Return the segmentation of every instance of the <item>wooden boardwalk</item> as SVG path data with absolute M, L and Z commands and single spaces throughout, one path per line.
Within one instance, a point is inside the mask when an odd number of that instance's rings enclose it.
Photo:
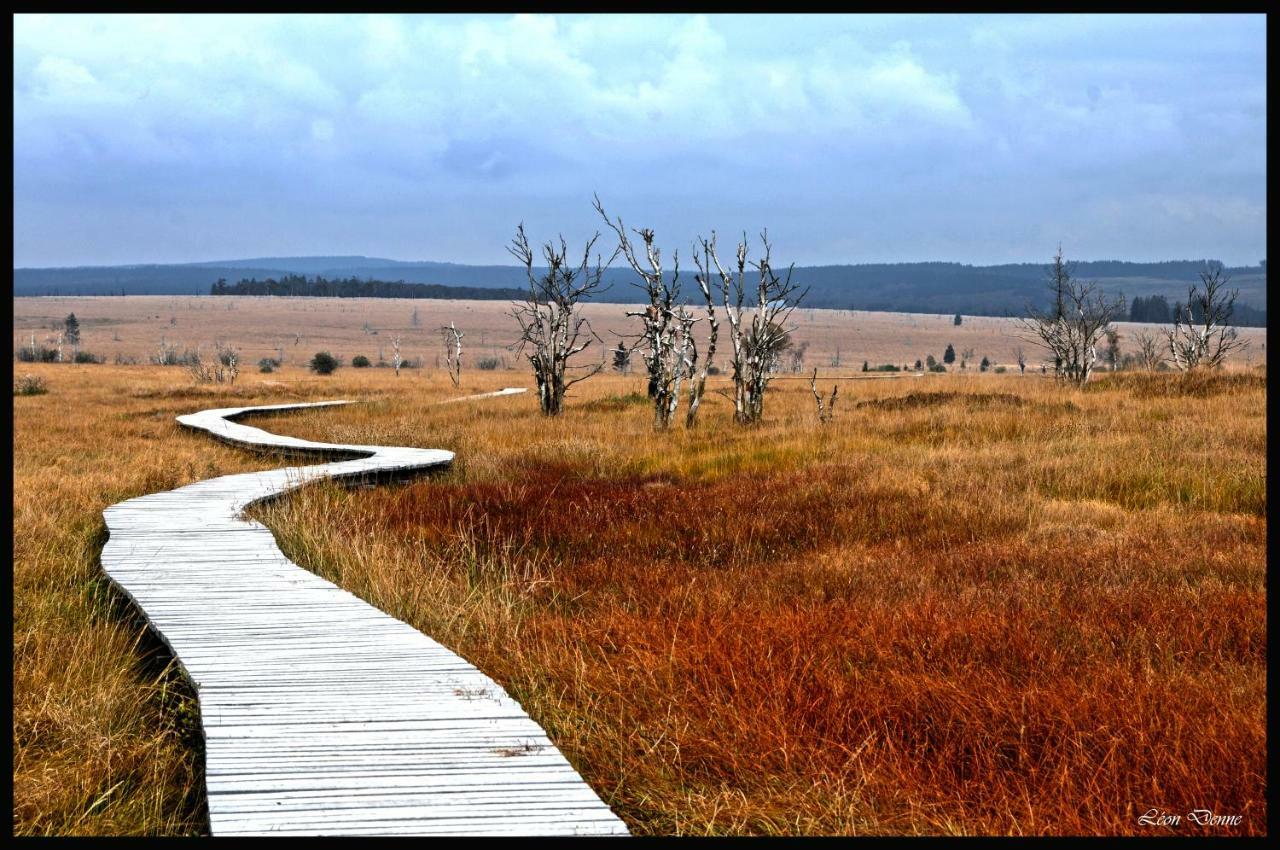
M 177 418 L 183 425 L 256 450 L 325 455 L 331 462 L 221 477 L 122 502 L 103 512 L 111 535 L 102 552 L 103 570 L 136 604 L 196 685 L 206 749 L 206 776 L 210 825 L 213 835 L 468 835 L 627 834 L 624 824 L 581 778 L 540 728 L 498 684 L 438 642 L 286 559 L 266 526 L 239 517 L 245 506 L 317 479 L 392 475 L 448 466 L 454 455 L 442 450 L 325 444 L 276 435 L 230 420 L 252 414 L 347 402 L 209 410 Z

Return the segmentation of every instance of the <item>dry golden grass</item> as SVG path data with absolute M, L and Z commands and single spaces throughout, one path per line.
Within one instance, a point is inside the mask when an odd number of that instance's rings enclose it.
M 444 447 L 459 453 L 452 471 L 407 485 L 354 490 L 319 485 L 256 511 L 292 558 L 447 643 L 504 684 L 637 833 L 1145 833 L 1136 816 L 1149 807 L 1245 815 L 1237 834 L 1265 832 L 1265 382 L 1252 374 L 1185 387 L 1164 376 L 1118 376 L 1078 392 L 1033 377 L 977 376 L 843 382 L 835 421 L 819 427 L 806 384 L 779 382 L 761 429 L 735 429 L 724 400 L 709 396 L 698 431 L 655 435 L 638 378 L 599 377 L 579 385 L 563 418 L 545 421 L 528 395 L 437 407 L 443 397 L 528 383 L 524 374 L 468 372 L 456 392 L 441 373 L 343 369 L 326 379 L 290 367 L 271 375 L 245 374 L 235 389 L 199 390 L 176 368 L 20 365 L 48 382 L 48 395 L 15 398 L 14 830 L 21 834 L 174 834 L 203 830 L 199 754 L 189 700 L 153 660 L 128 612 L 112 604 L 97 566 L 107 504 L 210 476 L 276 464 L 179 430 L 172 417 L 207 406 L 342 397 L 369 398 L 368 405 L 262 420 L 268 430 L 336 441 Z
M 221 474 L 277 466 L 278 461 L 248 454 L 180 430 L 174 416 L 210 406 L 329 396 L 333 385 L 298 372 L 284 383 L 253 374 L 232 389 L 196 389 L 181 369 L 58 364 L 19 364 L 18 373 L 38 375 L 48 386 L 47 395 L 14 397 L 14 578 L 14 831 L 19 834 L 166 834 L 199 832 L 205 828 L 199 732 L 188 688 L 166 667 L 159 648 L 103 579 L 98 558 L 106 533 L 101 511 L 115 502 Z

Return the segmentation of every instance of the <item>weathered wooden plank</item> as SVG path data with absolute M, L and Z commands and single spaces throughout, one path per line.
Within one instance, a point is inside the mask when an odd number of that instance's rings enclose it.
M 315 480 L 419 471 L 449 465 L 453 454 L 442 450 L 325 444 L 266 432 L 234 420 L 251 414 L 344 404 L 340 401 L 211 410 L 179 417 L 179 423 L 230 443 L 258 450 L 324 455 L 330 462 L 217 478 L 119 503 L 103 513 L 111 535 L 101 555 L 104 572 L 137 604 L 196 686 L 206 747 L 206 773 L 211 829 L 216 835 L 460 835 L 627 834 L 624 826 L 513 699 L 498 684 L 441 644 L 284 558 L 268 528 L 239 516 L 246 506 Z

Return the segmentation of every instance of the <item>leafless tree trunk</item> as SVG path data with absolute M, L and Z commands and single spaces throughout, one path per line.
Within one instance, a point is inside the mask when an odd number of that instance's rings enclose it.
M 230 345 L 222 341 L 215 341 L 215 380 L 220 383 L 226 381 L 233 385 L 238 376 L 239 368 L 239 359 L 238 352 Z
M 391 340 L 393 351 L 392 363 L 394 368 L 395 375 L 398 377 L 400 373 L 400 369 L 403 361 L 401 356 L 400 345 L 401 339 L 399 335 L 395 335 Z
M 636 347 L 644 346 L 643 358 L 648 375 L 648 393 L 654 404 L 654 421 L 656 429 L 664 429 L 670 425 L 679 404 L 679 386 L 688 369 L 686 362 L 692 343 L 691 334 L 693 325 L 696 321 L 685 309 L 675 306 L 680 293 L 678 251 L 673 257 L 673 275 L 669 282 L 663 270 L 660 249 L 654 244 L 655 232 L 646 228 L 634 231 L 642 240 L 645 258 L 642 263 L 621 219 L 613 220 L 609 218 L 597 196 L 593 206 L 618 237 L 618 250 L 641 279 L 649 304 L 643 311 L 628 311 L 627 316 L 642 319 L 642 329 L 637 339 Z
M 811 388 L 816 401 L 818 417 L 821 423 L 827 422 L 833 414 L 838 392 L 838 385 L 833 385 L 833 389 L 828 398 L 825 408 L 824 407 L 824 401 L 816 386 L 816 378 L 819 371 L 815 367 L 811 381 Z
M 1146 331 L 1137 331 L 1132 337 L 1138 348 L 1137 358 L 1143 369 L 1150 372 L 1156 370 L 1161 362 L 1160 347 L 1160 342 L 1155 335 Z
M 199 344 L 193 354 L 188 352 L 184 365 L 190 375 L 197 384 L 212 383 L 215 377 L 213 369 L 205 362 L 201 354 Z
M 1175 366 L 1185 372 L 1199 367 L 1216 368 L 1223 363 L 1230 352 L 1245 345 L 1235 328 L 1228 326 L 1239 290 L 1226 291 L 1224 287 L 1230 279 L 1223 277 L 1222 268 L 1211 268 L 1199 273 L 1205 289 L 1201 293 L 1196 286 L 1189 287 L 1187 301 L 1175 314 L 1174 328 L 1166 333 L 1171 359 Z
M 601 288 L 603 274 L 599 256 L 593 269 L 590 265 L 590 254 L 600 234 L 595 235 L 587 242 L 580 265 L 570 265 L 566 243 L 562 237 L 558 247 L 550 241 L 542 246 L 542 255 L 548 266 L 546 274 L 536 275 L 533 267 L 534 255 L 521 224 L 508 250 L 525 267 L 529 285 L 529 294 L 523 302 L 514 302 L 511 313 L 521 328 L 521 337 L 514 347 L 526 356 L 533 368 L 542 412 L 550 417 L 562 412 L 565 393 L 570 386 L 601 371 L 603 363 L 587 367 L 583 375 L 570 379 L 567 374 L 570 359 L 587 348 L 593 339 L 599 339 L 579 309 L 579 302 Z
M 1017 365 L 1021 376 L 1025 374 L 1026 361 L 1025 350 L 1020 346 L 1015 347 L 1013 352 L 1015 356 Z
M 711 239 L 700 239 L 701 252 L 695 247 L 693 254 L 695 263 L 698 269 L 695 279 L 703 296 L 709 328 L 709 340 L 707 354 L 697 375 L 691 375 L 689 404 L 686 415 L 686 428 L 692 428 L 696 423 L 696 416 L 705 391 L 706 380 L 710 369 L 712 367 L 718 341 L 719 327 L 711 281 L 712 256 L 715 252 L 715 235 L 713 231 Z
M 1112 323 L 1123 311 L 1125 299 L 1108 300 L 1095 283 L 1083 283 L 1071 277 L 1059 249 L 1050 270 L 1050 288 L 1054 291 L 1055 301 L 1051 312 L 1042 312 L 1033 306 L 1028 306 L 1028 316 L 1021 321 L 1032 334 L 1031 341 L 1049 351 L 1054 358 L 1056 376 L 1083 386 L 1089 379 L 1097 361 L 1097 345 Z
M 725 271 L 714 250 L 707 251 L 720 279 L 722 303 L 729 325 L 729 337 L 732 349 L 730 364 L 734 386 L 735 423 L 754 424 L 762 419 L 764 394 L 776 368 L 779 354 L 789 341 L 790 330 L 785 324 L 806 293 L 792 279 L 793 265 L 783 279 L 777 276 L 771 264 L 771 246 L 765 230 L 761 235 L 763 255 L 760 261 L 749 264 L 759 273 L 755 289 L 756 302 L 753 308 L 745 304 L 748 285 L 746 279 L 748 247 L 745 235 L 737 247 L 736 266 L 732 272 Z
M 462 348 L 461 339 L 465 334 L 455 328 L 455 323 L 451 321 L 449 325 L 440 328 L 444 342 L 447 372 L 455 388 L 460 385 L 460 377 Z

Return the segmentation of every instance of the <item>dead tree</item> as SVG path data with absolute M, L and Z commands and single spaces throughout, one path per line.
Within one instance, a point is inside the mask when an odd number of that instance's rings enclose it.
M 680 292 L 678 252 L 673 257 L 673 273 L 669 280 L 663 270 L 660 250 L 654 243 L 655 235 L 653 230 L 646 228 L 633 231 L 643 242 L 644 259 L 642 263 L 621 219 L 613 220 L 608 217 L 599 199 L 595 197 L 593 206 L 618 237 L 618 251 L 641 279 L 640 287 L 644 290 L 649 303 L 643 310 L 626 312 L 627 316 L 641 319 L 642 327 L 634 346 L 643 349 L 643 359 L 648 375 L 648 393 L 654 404 L 654 421 L 656 429 L 664 429 L 670 425 L 679 404 L 679 385 L 689 370 L 685 362 L 692 344 L 691 333 L 695 319 L 677 304 Z
M 833 414 L 838 392 L 838 385 L 833 385 L 833 389 L 830 394 L 824 408 L 824 401 L 816 386 L 817 368 L 815 368 L 811 380 L 811 387 L 816 403 L 818 416 L 820 423 L 824 423 L 828 421 Z
M 603 273 L 598 254 L 594 269 L 590 264 L 591 251 L 599 237 L 598 233 L 587 242 L 580 265 L 571 264 L 565 239 L 560 238 L 558 247 L 552 242 L 543 243 L 542 255 L 547 264 L 547 271 L 535 274 L 533 253 L 521 223 L 508 250 L 525 268 L 530 291 L 524 301 L 513 303 L 511 314 L 520 325 L 521 335 L 513 349 L 525 355 L 533 369 L 543 415 L 554 416 L 561 413 L 566 389 L 601 370 L 604 363 L 581 367 L 584 372 L 573 379 L 567 376 L 570 359 L 587 348 L 593 339 L 600 341 L 579 309 L 579 302 L 600 289 Z
M 1109 371 L 1115 372 L 1120 366 L 1122 358 L 1120 343 L 1120 336 L 1118 331 L 1113 327 L 1107 329 L 1105 335 L 1107 344 L 1105 351 L 1105 356 Z
M 707 252 L 719 278 L 722 304 L 729 326 L 729 337 L 731 345 L 730 364 L 734 388 L 733 400 L 735 422 L 746 425 L 758 423 L 762 419 L 764 393 L 776 369 L 780 353 L 790 342 L 790 329 L 785 324 L 807 292 L 792 280 L 793 265 L 789 268 L 785 277 L 779 277 L 774 271 L 771 261 L 771 246 L 765 230 L 761 235 L 764 256 L 749 265 L 758 272 L 754 305 L 747 304 L 748 245 L 745 235 L 737 247 L 735 268 L 730 273 L 723 268 L 714 249 Z
M 398 377 L 400 373 L 400 369 L 403 362 L 401 355 L 400 346 L 401 339 L 399 335 L 395 335 L 391 340 L 393 351 L 392 366 L 393 364 L 395 375 Z
M 455 328 L 455 323 L 451 321 L 448 326 L 441 326 L 440 330 L 443 336 L 447 372 L 455 388 L 460 387 L 460 377 L 462 348 L 461 339 L 466 334 Z
M 1245 345 L 1235 328 L 1228 325 L 1239 290 L 1226 291 L 1224 287 L 1230 279 L 1223 277 L 1222 268 L 1217 267 L 1199 272 L 1204 288 L 1202 292 L 1194 285 L 1189 288 L 1187 301 L 1176 310 L 1174 327 L 1166 335 L 1173 365 L 1185 372 L 1199 367 L 1216 368 L 1222 364 L 1230 352 Z
M 711 276 L 712 262 L 711 258 L 716 252 L 716 237 L 713 231 L 711 239 L 699 239 L 700 250 L 696 245 L 693 251 L 694 262 L 698 269 L 695 280 L 703 297 L 706 311 L 709 330 L 708 351 L 701 368 L 696 375 L 691 372 L 689 403 L 686 415 L 686 428 L 692 428 L 696 422 L 696 417 L 705 389 L 707 377 L 712 366 L 718 340 L 719 322 L 716 313 Z
M 1025 375 L 1026 361 L 1025 350 L 1020 346 L 1016 346 L 1013 351 L 1020 374 L 1021 375 Z
M 1044 312 L 1029 304 L 1028 316 L 1022 319 L 1023 326 L 1031 332 L 1030 341 L 1048 351 L 1054 358 L 1056 377 L 1082 386 L 1089 380 L 1097 361 L 1097 345 L 1115 319 L 1122 314 L 1124 307 L 1123 296 L 1110 301 L 1094 282 L 1082 282 L 1072 277 L 1068 265 L 1063 262 L 1060 248 L 1049 271 L 1049 286 L 1054 294 L 1053 308 Z
M 233 385 L 238 376 L 239 368 L 239 352 L 228 344 L 221 341 L 215 341 L 215 379 L 218 383 L 227 382 Z
M 1162 359 L 1160 352 L 1160 342 L 1154 334 L 1146 331 L 1138 331 L 1133 334 L 1132 338 L 1137 347 L 1137 360 L 1143 369 L 1150 372 L 1158 368 Z

